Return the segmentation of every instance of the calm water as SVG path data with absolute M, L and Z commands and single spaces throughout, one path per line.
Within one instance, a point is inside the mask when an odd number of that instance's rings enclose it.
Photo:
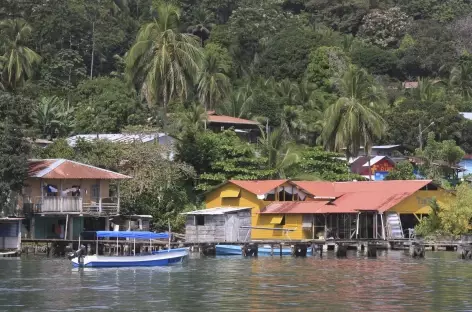
M 0 259 L 0 311 L 83 311 L 102 310 L 125 311 L 326 311 L 472 311 L 472 262 L 458 260 L 453 252 L 429 252 L 424 260 L 412 260 L 399 251 L 383 252 L 377 259 L 367 259 L 353 251 L 346 259 L 337 260 L 329 253 L 322 259 L 317 257 L 299 258 L 260 257 L 256 259 L 236 257 L 200 258 L 191 259 L 182 266 L 166 268 L 101 269 L 72 269 L 67 260 L 38 258 Z

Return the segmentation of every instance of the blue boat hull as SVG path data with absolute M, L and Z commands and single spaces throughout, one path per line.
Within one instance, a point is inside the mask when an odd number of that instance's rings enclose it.
M 216 255 L 242 255 L 242 250 L 241 246 L 233 245 L 216 245 Z M 258 250 L 258 255 L 261 256 L 267 255 L 271 255 L 271 248 L 269 247 L 259 247 Z M 292 255 L 292 249 L 289 247 L 286 247 L 282 248 L 282 255 Z M 274 246 L 273 253 L 274 251 L 274 255 L 280 255 L 280 250 L 279 248 Z M 312 252 L 311 248 L 308 248 L 307 253 L 307 254 L 311 254 Z
M 81 263 L 77 258 L 71 259 L 73 267 L 139 267 L 162 266 L 174 265 L 175 264 L 182 263 L 184 259 L 188 256 L 188 249 L 184 248 L 179 249 L 172 249 L 168 251 L 159 251 L 149 255 L 123 256 L 99 256 L 95 255 L 91 256 L 85 256 Z

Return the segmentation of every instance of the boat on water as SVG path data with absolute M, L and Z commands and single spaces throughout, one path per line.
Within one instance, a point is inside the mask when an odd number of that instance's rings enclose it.
M 216 251 L 216 255 L 242 255 L 242 247 L 237 245 L 216 245 L 215 247 Z M 258 255 L 268 255 L 268 256 L 272 255 L 272 251 L 271 246 L 264 245 L 258 247 Z M 292 247 L 282 247 L 282 255 L 292 255 Z M 275 255 L 280 255 L 280 250 L 278 246 L 274 246 L 273 253 Z M 307 249 L 307 254 L 311 254 L 312 252 L 311 248 Z
M 125 267 L 148 266 L 164 266 L 182 263 L 185 258 L 188 257 L 188 248 L 169 249 L 167 250 L 155 251 L 150 254 L 135 254 L 128 256 L 104 256 L 96 254 L 94 255 L 85 255 L 85 247 L 83 246 L 78 250 L 70 254 L 69 257 L 74 267 Z M 156 233 L 144 231 L 96 231 L 97 244 L 98 245 L 98 238 L 122 238 L 133 239 L 133 244 L 136 244 L 136 239 L 143 240 L 149 240 L 150 244 L 152 244 L 152 239 L 164 239 L 169 238 L 169 233 Z

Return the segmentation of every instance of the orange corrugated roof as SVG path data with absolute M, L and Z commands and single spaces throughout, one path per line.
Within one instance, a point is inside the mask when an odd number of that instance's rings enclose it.
M 315 181 L 292 181 L 290 182 L 294 184 L 303 190 L 315 196 L 324 197 L 336 197 L 342 195 L 342 193 L 337 194 L 335 190 L 335 182 Z
M 383 212 L 391 208 L 399 203 L 406 198 L 413 194 L 416 191 L 397 192 L 393 190 L 389 192 L 374 192 L 376 191 L 353 193 L 347 193 L 335 200 L 330 206 L 333 206 L 335 210 L 340 211 L 352 212 L 363 211 L 374 211 Z M 324 214 L 330 211 L 323 211 Z
M 288 202 L 276 202 L 272 203 L 263 209 L 260 213 L 263 214 L 305 214 L 303 213 L 312 214 L 316 213 L 328 203 L 328 201 L 294 201 Z
M 265 194 L 283 184 L 287 182 L 289 180 L 230 180 L 229 182 L 234 184 L 252 193 L 257 195 L 261 195 Z
M 325 196 L 338 197 L 346 193 L 361 192 L 387 192 L 394 191 L 399 193 L 408 192 L 415 192 L 433 181 L 431 180 L 390 180 L 388 181 L 366 181 L 334 182 L 306 181 L 291 181 L 293 183 L 307 192 L 315 196 Z
M 258 125 L 259 125 L 259 122 L 240 118 L 222 115 L 209 115 L 208 114 L 207 119 L 209 123 L 218 123 L 237 124 Z
M 29 160 L 29 170 L 28 175 L 33 178 L 54 179 L 95 179 L 104 180 L 127 179 L 131 177 L 119 173 L 85 164 L 65 159 L 48 159 L 44 160 Z

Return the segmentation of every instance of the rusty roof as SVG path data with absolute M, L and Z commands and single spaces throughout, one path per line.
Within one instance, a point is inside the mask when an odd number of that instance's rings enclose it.
M 229 116 L 216 114 L 214 111 L 208 111 L 207 114 L 207 119 L 209 123 L 216 123 L 233 124 L 237 124 L 256 125 L 260 125 L 260 123 L 256 121 L 252 120 L 245 119 Z
M 46 159 L 42 160 L 30 160 L 29 163 L 28 176 L 33 178 L 54 179 L 90 179 L 105 180 L 128 179 L 131 177 L 108 170 L 66 159 Z
M 257 195 L 261 195 L 265 194 L 283 184 L 287 182 L 289 180 L 229 180 L 229 182 L 238 186 L 252 193 Z

